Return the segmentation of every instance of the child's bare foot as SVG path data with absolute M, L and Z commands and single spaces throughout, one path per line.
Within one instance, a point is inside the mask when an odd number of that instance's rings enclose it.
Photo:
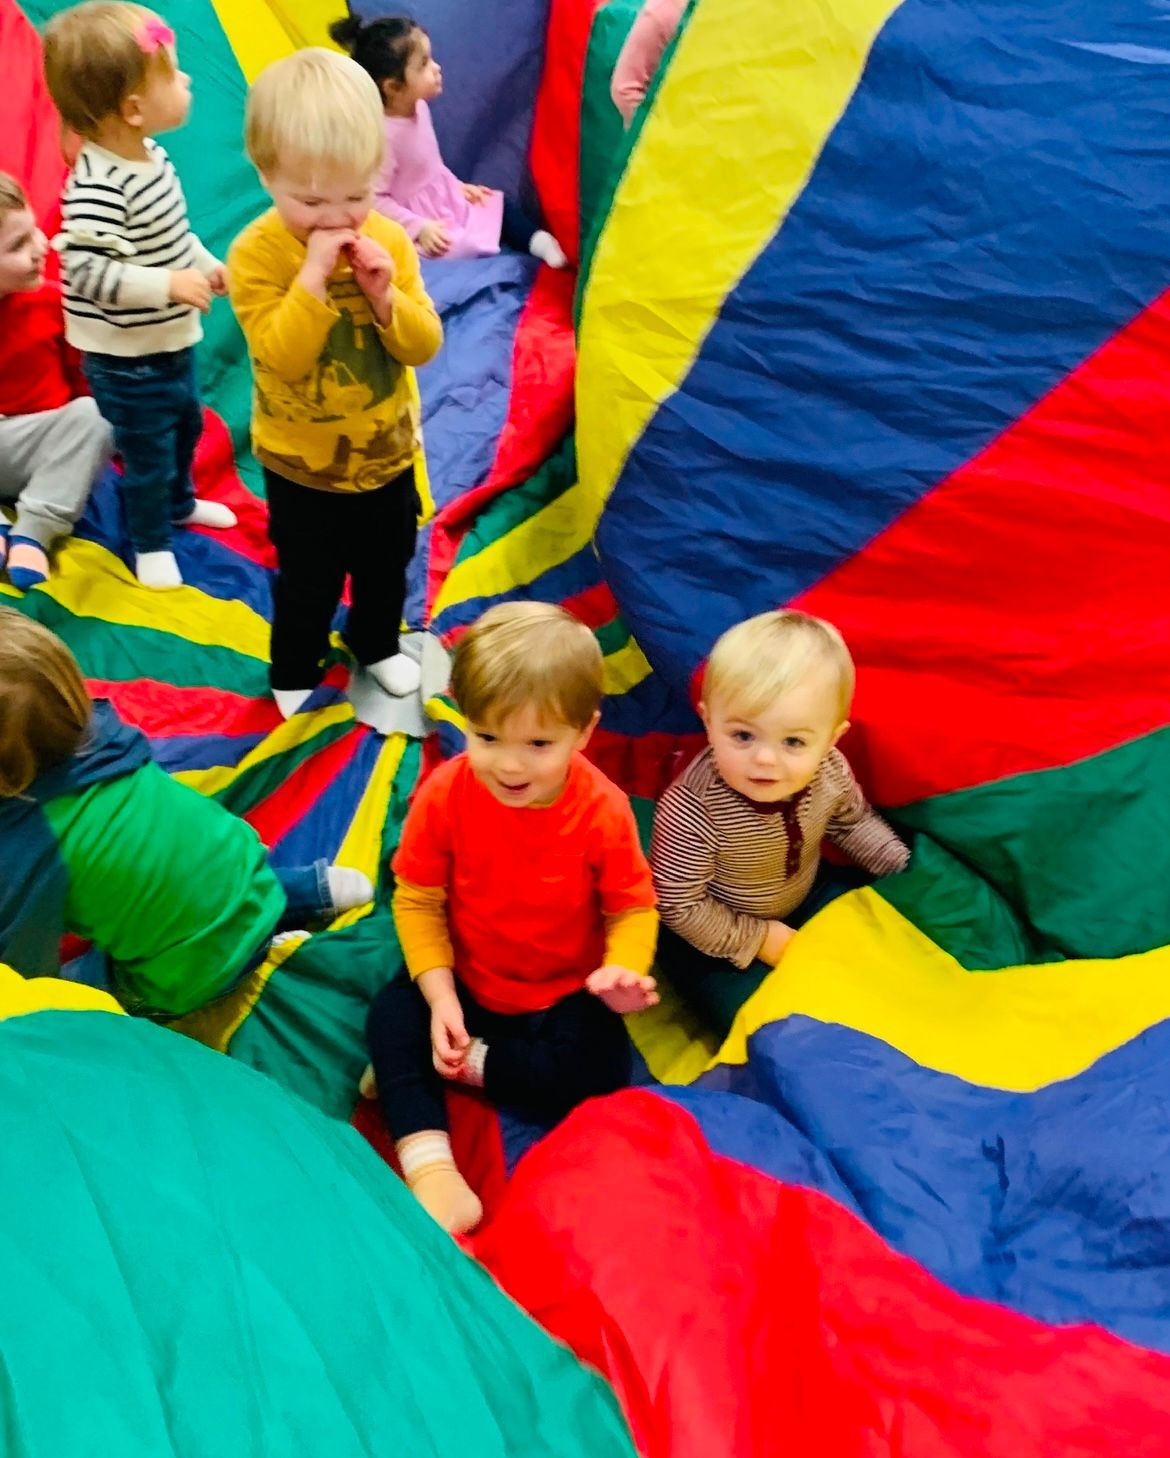
M 621 1015 L 642 1011 L 657 1004 L 660 1000 L 654 979 L 615 965 L 607 965 L 592 973 L 585 983 L 586 990 L 596 996 L 612 1011 Z
M 407 1178 L 408 1186 L 420 1204 L 442 1228 L 454 1235 L 471 1232 L 483 1218 L 483 1205 L 453 1163 L 428 1166 Z

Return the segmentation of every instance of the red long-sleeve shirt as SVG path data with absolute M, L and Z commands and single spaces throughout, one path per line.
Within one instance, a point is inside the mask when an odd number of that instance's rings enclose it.
M 21 291 L 0 297 L 0 416 L 27 415 L 59 408 L 78 395 L 89 393 L 82 374 L 78 355 L 65 341 L 61 293 L 59 286 L 48 282 L 37 289 Z

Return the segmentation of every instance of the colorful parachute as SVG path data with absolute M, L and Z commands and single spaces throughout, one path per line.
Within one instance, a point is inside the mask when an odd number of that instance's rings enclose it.
M 631 1022 L 646 1087 L 584 1108 L 551 1135 L 454 1096 L 455 1141 L 491 1212 L 474 1250 L 515 1298 L 613 1382 L 644 1454 L 1165 1454 L 1170 1448 L 1167 1016 L 1170 1012 L 1170 832 L 1164 794 L 1170 750 L 1170 498 L 1165 481 L 1168 66 L 1158 13 L 1139 0 L 1026 7 L 1017 0 L 695 0 L 647 105 L 627 136 L 607 100 L 608 75 L 636 0 L 551 0 L 532 124 L 531 167 L 547 219 L 582 262 L 578 289 L 516 257 L 428 270 L 449 331 L 442 361 L 420 374 L 432 512 L 411 590 L 411 620 L 451 639 L 490 602 L 521 595 L 565 602 L 595 629 L 606 656 L 608 698 L 596 752 L 645 818 L 697 737 L 689 687 L 718 631 L 748 612 L 792 601 L 839 623 L 860 661 L 860 692 L 846 750 L 867 786 L 915 842 L 907 874 L 841 898 L 815 917 L 718 1050 L 672 998 Z M 230 315 L 219 305 L 203 359 L 211 416 L 200 464 L 202 489 L 236 505 L 243 525 L 227 541 L 190 534 L 182 550 L 189 587 L 160 610 L 129 582 L 112 495 L 103 492 L 56 581 L 19 603 L 68 638 L 89 674 L 150 737 L 166 765 L 248 818 L 280 857 L 329 854 L 382 873 L 427 747 L 357 725 L 336 671 L 311 712 L 281 726 L 263 695 L 270 560 L 245 449 L 246 364 Z M 365 1002 L 396 962 L 383 873 L 378 910 L 297 945 L 231 1005 L 187 1029 L 344 1119 L 351 1113 Z M 166 8 L 195 76 L 196 113 L 172 146 L 202 235 L 220 249 L 263 202 L 238 148 L 245 81 L 273 54 L 320 39 L 332 5 L 180 0 Z M 437 120 L 449 158 L 480 181 L 513 183 L 546 7 L 516 0 L 507 23 L 435 0 L 419 7 L 449 77 Z M 10 0 L 0 0 L 0 39 L 28 84 L 1 99 L 3 165 L 37 177 L 37 203 L 49 209 L 60 174 L 31 31 Z M 457 743 L 458 715 L 437 700 L 441 749 Z M 372 1110 L 358 1122 L 381 1145 Z
M 501 1295 L 484 1273 L 457 1252 L 353 1131 L 284 1094 L 274 1083 L 171 1033 L 125 1016 L 106 995 L 51 979 L 24 980 L 0 966 L 0 1186 L 5 1192 L 0 1228 L 8 1259 L 0 1324 L 5 1380 L 0 1402 L 7 1454 L 29 1458 L 95 1453 L 175 1455 L 323 1453 L 356 1457 L 380 1450 L 419 1456 L 473 1449 L 499 1458 L 525 1452 L 626 1458 L 633 1453 L 614 1396 Z

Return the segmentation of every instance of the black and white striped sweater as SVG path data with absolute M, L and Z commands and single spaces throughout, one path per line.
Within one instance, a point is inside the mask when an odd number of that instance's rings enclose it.
M 175 270 L 195 269 L 207 275 L 220 265 L 190 229 L 181 183 L 163 147 L 148 138 L 146 162 L 129 161 L 91 142 L 84 144 L 64 191 L 61 230 L 53 245 L 63 257 L 67 341 L 82 352 L 134 357 L 175 351 L 194 345 L 202 336 L 200 311 L 169 299 L 170 275 Z

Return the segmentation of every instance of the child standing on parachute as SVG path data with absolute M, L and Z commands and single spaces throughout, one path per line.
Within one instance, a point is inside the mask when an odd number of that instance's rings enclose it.
M 235 239 L 229 254 L 232 303 L 248 344 L 255 381 L 252 437 L 254 453 L 264 469 L 271 537 L 277 556 L 271 647 L 271 684 L 276 703 L 286 718 L 304 705 L 323 676 L 331 624 L 349 577 L 351 600 L 344 636 L 354 658 L 389 695 L 410 695 L 420 686 L 420 666 L 399 647 L 407 568 L 415 547 L 419 501 L 413 472 L 420 427 L 408 367 L 426 364 L 442 345 L 442 325 L 421 279 L 418 257 L 400 226 L 373 211 L 373 184 L 384 150 L 381 103 L 374 83 L 352 60 L 325 49 L 305 49 L 272 64 L 257 78 L 246 104 L 246 149 L 275 205 Z
M 108 958 L 113 992 L 128 1009 L 166 1018 L 182 1015 L 229 991 L 260 964 L 276 931 L 328 920 L 373 898 L 371 881 L 358 870 L 325 864 L 275 869 L 253 828 L 215 802 L 173 779 L 154 763 L 143 734 L 121 722 L 110 703 L 91 700 L 79 667 L 66 646 L 39 623 L 10 609 L 0 609 L 0 959 L 26 976 L 59 975 L 58 940 L 67 932 L 91 941 Z
M 568 259 L 552 234 L 534 224 L 519 205 L 496 190 L 459 181 L 443 163 L 428 106 L 442 94 L 442 73 L 425 30 L 409 17 L 387 17 L 364 24 L 355 15 L 334 23 L 329 34 L 376 82 L 385 110 L 386 158 L 376 186 L 377 206 L 404 227 L 422 254 L 429 258 L 485 257 L 499 253 L 501 242 L 517 251 L 529 253 L 557 269 L 568 267 Z
M 182 185 L 156 135 L 182 126 L 190 108 L 190 80 L 178 67 L 174 32 L 150 9 L 116 0 L 90 0 L 53 18 L 44 38 L 45 76 L 62 121 L 85 139 L 64 192 L 61 233 L 53 245 L 61 251 L 66 285 L 67 339 L 82 353 L 85 373 L 102 414 L 113 428 L 122 463 L 121 492 L 138 580 L 151 588 L 176 588 L 183 584 L 172 541 L 174 526 L 232 527 L 237 518 L 224 504 L 196 499 L 191 472 L 203 421 L 193 348 L 203 336 L 200 315 L 209 311 L 212 295 L 226 293 L 225 269 L 190 230 Z

